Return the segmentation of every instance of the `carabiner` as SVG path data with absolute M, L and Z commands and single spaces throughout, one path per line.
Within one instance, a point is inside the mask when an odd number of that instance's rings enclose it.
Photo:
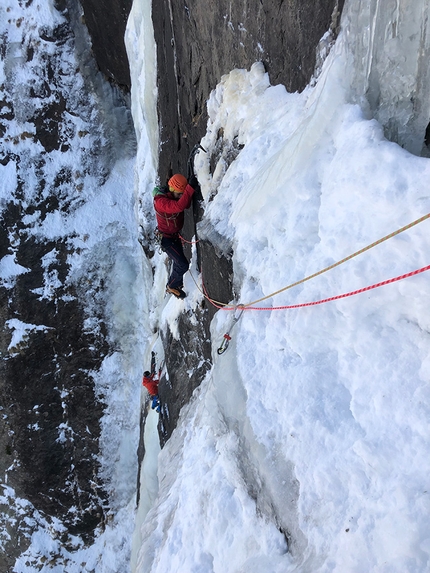
M 225 333 L 223 339 L 223 340 L 220 346 L 217 350 L 218 355 L 220 355 L 224 353 L 227 349 L 229 345 L 230 339 L 231 341 L 231 335 L 230 337 L 229 333 Z

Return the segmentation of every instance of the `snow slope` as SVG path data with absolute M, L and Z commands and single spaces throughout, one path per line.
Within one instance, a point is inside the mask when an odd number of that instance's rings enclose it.
M 235 70 L 223 78 L 208 102 L 209 124 L 201 144 L 209 152 L 197 155 L 196 166 L 206 204 L 205 223 L 233 243 L 237 303 L 248 304 L 260 298 L 259 310 L 246 309 L 232 331 L 232 343 L 221 357 L 215 351 L 231 328 L 235 310 L 219 310 L 212 324 L 214 367 L 183 413 L 180 425 L 158 457 L 159 494 L 138 529 L 142 543 L 135 570 L 139 573 L 190 572 L 361 572 L 423 572 L 429 570 L 430 532 L 428 524 L 430 447 L 428 442 L 430 351 L 429 276 L 426 272 L 350 297 L 310 307 L 277 310 L 273 308 L 316 301 L 360 289 L 429 266 L 429 219 L 424 221 L 332 269 L 275 296 L 270 294 L 320 271 L 429 213 L 430 160 L 412 155 L 384 138 L 382 127 L 354 103 L 347 45 L 355 39 L 343 33 L 330 53 L 316 83 L 301 94 L 288 94 L 282 86 L 271 86 L 260 63 L 249 71 Z M 211 175 L 208 161 L 222 127 L 225 140 L 245 145 L 236 160 L 228 167 L 221 162 Z M 164 315 L 169 324 L 185 307 L 186 303 L 172 300 Z M 193 301 L 203 295 L 189 276 L 184 286 Z

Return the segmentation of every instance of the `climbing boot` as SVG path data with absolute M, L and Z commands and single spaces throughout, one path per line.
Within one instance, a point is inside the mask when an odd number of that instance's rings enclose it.
M 186 296 L 186 294 L 182 289 L 178 288 L 172 288 L 168 286 L 166 286 L 166 292 L 173 295 L 177 298 L 180 299 L 184 299 Z

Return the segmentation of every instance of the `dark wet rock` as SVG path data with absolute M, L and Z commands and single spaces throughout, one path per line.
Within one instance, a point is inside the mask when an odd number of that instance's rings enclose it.
M 170 172 L 183 169 L 192 146 L 200 140 L 205 133 L 207 120 L 206 103 L 210 93 L 225 74 L 236 68 L 249 69 L 255 61 L 262 61 L 273 85 L 281 83 L 291 92 L 303 90 L 310 80 L 314 72 L 317 46 L 322 36 L 331 28 L 336 35 L 344 0 L 275 0 L 268 2 L 257 0 L 240 0 L 233 3 L 228 0 L 221 0 L 211 5 L 209 10 L 207 4 L 194 0 L 173 3 L 166 0 L 153 2 L 153 19 L 157 53 L 158 109 L 163 143 L 160 153 L 160 175 L 163 180 Z
M 132 4 L 132 0 L 81 0 L 84 13 L 84 21 L 91 37 L 93 52 L 100 70 L 106 77 L 124 90 L 129 91 L 131 84 L 129 66 L 124 41 L 124 37 L 127 20 Z
M 162 406 L 159 426 L 160 442 L 163 446 L 176 426 L 182 407 L 188 403 L 193 392 L 199 385 L 211 366 L 211 354 L 210 336 L 207 330 L 208 325 L 207 310 L 199 309 L 192 315 L 182 314 L 178 323 L 179 338 L 175 339 L 170 331 L 162 333 L 163 343 L 168 352 L 168 377 L 163 377 L 160 383 L 159 390 L 160 399 Z
M 19 276 L 12 291 L 0 287 L 2 300 L 8 303 L 0 307 L 2 322 L 15 319 L 38 328 L 31 328 L 18 344 L 12 345 L 12 328 L 2 328 L 0 339 L 0 400 L 1 408 L 0 429 L 0 470 L 18 497 L 28 500 L 47 520 L 58 518 L 66 528 L 67 534 L 76 535 L 88 542 L 93 538 L 94 530 L 102 524 L 108 510 L 108 500 L 99 473 L 99 451 L 100 421 L 104 407 L 102 400 L 95 393 L 91 372 L 97 369 L 109 349 L 105 337 L 86 332 L 83 326 L 85 314 L 80 293 L 72 286 L 61 288 L 50 300 L 43 300 L 34 292 L 43 285 L 42 257 L 55 246 L 59 256 L 49 269 L 64 279 L 67 273 L 66 256 L 69 251 L 67 242 L 40 243 L 28 236 L 16 250 L 16 261 L 29 271 Z M 17 519 L 14 514 L 12 521 L 5 521 L 11 538 L 0 563 L 1 570 L 5 570 L 28 544 L 24 531 L 31 530 L 25 519 Z M 1 506 L 0 511 L 5 514 L 11 510 L 13 499 Z M 18 514 L 28 519 L 28 513 L 18 509 Z M 103 318 L 99 317 L 101 327 Z
M 84 537 L 90 535 L 101 520 L 105 495 L 98 476 L 98 438 L 100 434 L 99 420 L 103 412 L 103 404 L 94 393 L 94 384 L 89 371 L 99 367 L 108 350 L 104 337 L 85 332 L 83 325 L 85 317 L 79 293 L 71 286 L 62 288 L 49 300 L 42 299 L 35 291 L 43 286 L 42 257 L 54 248 L 60 253 L 49 269 L 64 279 L 67 273 L 66 257 L 68 250 L 67 242 L 40 243 L 33 237 L 29 237 L 16 249 L 16 262 L 29 270 L 17 278 L 8 309 L 4 312 L 8 319 L 19 318 L 20 322 L 44 328 L 33 329 L 15 346 L 11 346 L 11 333 L 3 338 L 1 351 L 3 359 L 0 387 L 1 403 L 7 410 L 6 424 L 11 431 L 7 449 L 18 463 L 8 470 L 8 482 L 19 495 L 33 503 L 35 507 L 51 516 L 57 517 L 67 524 L 69 531 Z
M 36 131 L 35 139 L 40 142 L 47 152 L 59 149 L 61 144 L 61 136 L 60 138 L 63 113 L 66 108 L 66 103 L 64 98 L 60 95 L 57 102 L 55 101 L 37 111 L 33 119 L 35 125 Z M 69 148 L 64 143 L 65 147 L 61 151 L 65 151 Z
M 40 38 L 46 42 L 52 42 L 60 45 L 67 41 L 67 40 L 71 38 L 71 31 L 69 26 L 66 22 L 58 26 L 53 29 L 47 28 L 41 28 L 39 32 Z

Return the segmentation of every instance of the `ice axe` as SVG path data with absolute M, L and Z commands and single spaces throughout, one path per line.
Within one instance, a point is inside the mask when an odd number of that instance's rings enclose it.
M 200 144 L 196 144 L 191 151 L 188 159 L 187 170 L 187 179 L 189 180 L 193 177 L 195 177 L 193 161 L 196 154 L 197 153 L 201 150 L 207 153 L 207 152 Z

